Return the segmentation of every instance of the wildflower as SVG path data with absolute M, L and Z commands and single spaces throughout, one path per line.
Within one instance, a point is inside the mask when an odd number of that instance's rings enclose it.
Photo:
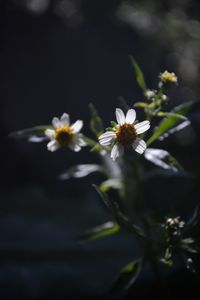
M 76 152 L 80 151 L 82 146 L 85 146 L 85 142 L 84 142 L 81 134 L 79 133 L 83 125 L 83 121 L 81 120 L 77 120 L 74 124 L 70 125 L 70 119 L 68 114 L 64 113 L 61 117 L 60 119 L 56 117 L 53 118 L 52 123 L 53 129 L 48 129 L 45 131 L 45 135 L 50 139 L 50 141 L 47 145 L 48 150 L 52 152 L 53 152 L 60 148 L 61 147 L 67 147 Z
M 173 72 L 164 71 L 164 72 L 160 74 L 160 76 L 161 82 L 166 83 L 177 83 L 178 79 L 175 73 Z
M 114 161 L 118 157 L 122 155 L 124 151 L 124 148 L 131 146 L 137 153 L 141 154 L 145 151 L 146 147 L 146 143 L 141 139 L 137 136 L 146 131 L 150 128 L 150 124 L 148 120 L 135 124 L 134 124 L 136 117 L 136 113 L 134 109 L 129 109 L 125 117 L 123 110 L 117 108 L 115 113 L 118 124 L 109 131 L 102 134 L 99 138 L 99 144 L 106 146 L 113 145 L 111 152 L 111 157 Z

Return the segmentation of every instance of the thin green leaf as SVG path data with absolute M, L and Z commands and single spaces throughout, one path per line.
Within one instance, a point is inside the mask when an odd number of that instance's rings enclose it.
M 124 228 L 129 232 L 130 232 L 143 239 L 147 238 L 143 230 L 138 226 L 134 224 L 122 213 L 120 209 L 119 204 L 112 199 L 111 201 L 108 196 L 108 195 L 97 186 L 95 185 L 93 185 L 96 190 L 105 204 L 112 212 L 113 216 L 114 216 L 116 221 L 120 226 Z
M 47 139 L 44 133 L 46 129 L 51 128 L 53 127 L 50 125 L 40 125 L 42 126 L 37 126 L 30 128 L 22 130 L 21 130 L 14 132 L 11 133 L 10 136 L 12 138 L 20 139 L 25 138 L 32 142 L 40 142 Z
M 111 222 L 107 222 L 90 230 L 84 234 L 81 238 L 81 240 L 94 240 L 105 237 L 113 235 L 119 232 L 120 231 L 120 227 L 117 223 Z
M 110 189 L 114 189 L 119 190 L 122 188 L 122 183 L 121 179 L 117 178 L 111 178 L 101 183 L 100 187 L 99 187 L 102 192 L 106 192 L 110 190 Z
M 161 149 L 149 148 L 147 148 L 144 154 L 145 159 L 146 159 L 156 165 L 164 169 L 174 171 L 174 172 L 183 171 L 183 167 L 180 164 L 174 157 L 170 155 L 170 153 L 165 150 Z
M 90 124 L 91 131 L 98 137 L 99 136 L 104 132 L 104 127 L 103 122 L 99 115 L 98 114 L 97 110 L 96 109 L 93 104 L 90 104 L 89 107 L 91 115 Z
M 198 224 L 200 217 L 200 206 L 198 205 L 195 209 L 193 214 L 192 216 L 187 223 L 187 228 L 191 228 L 196 226 Z
M 143 263 L 143 258 L 142 260 L 141 258 L 129 263 L 122 269 L 120 273 L 115 280 L 113 286 L 111 290 L 111 292 L 114 292 L 118 294 L 125 294 L 135 282 L 139 276 L 142 269 Z
M 168 135 L 173 133 L 182 129 L 190 124 L 190 122 L 187 118 L 186 121 L 184 121 L 182 120 L 183 116 L 187 114 L 187 113 L 191 108 L 193 104 L 193 102 L 189 102 L 187 103 L 186 103 L 177 107 L 172 111 L 169 114 L 164 120 L 162 120 L 154 132 L 152 136 L 148 139 L 147 144 L 148 146 L 157 139 L 163 137 L 167 137 Z M 181 117 L 179 116 L 180 114 L 181 116 Z M 180 123 L 181 121 L 181 125 Z
M 137 64 L 135 60 L 131 55 L 130 57 L 131 63 L 134 69 L 136 77 L 137 82 L 140 87 L 143 91 L 145 93 L 147 89 L 143 74 L 143 73 L 140 68 L 138 64 Z
M 145 108 L 149 106 L 149 103 L 142 102 L 138 102 L 133 105 L 136 107 L 138 107 Z
M 100 165 L 94 164 L 81 164 L 76 166 L 75 166 L 69 169 L 65 172 L 64 172 L 60 175 L 60 179 L 64 180 L 72 178 L 81 178 L 87 176 L 92 173 L 97 172 L 102 172 L 105 170 Z
M 160 117 L 168 117 L 173 116 L 183 120 L 188 120 L 187 117 L 184 116 L 180 114 L 171 112 L 167 112 L 159 111 L 156 115 Z

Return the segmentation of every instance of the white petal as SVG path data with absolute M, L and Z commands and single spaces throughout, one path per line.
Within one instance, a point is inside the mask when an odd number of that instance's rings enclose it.
M 150 128 L 150 122 L 146 120 L 146 121 L 141 122 L 135 125 L 134 126 L 136 130 L 136 133 L 139 134 L 140 134 L 146 131 Z
M 99 143 L 102 145 L 110 145 L 116 137 L 116 134 L 112 131 L 107 131 L 98 138 L 99 139 Z
M 126 115 L 126 123 L 133 124 L 135 120 L 136 116 L 136 111 L 133 109 L 129 109 Z
M 76 152 L 79 152 L 81 149 L 80 145 L 76 144 L 78 143 L 72 142 L 69 146 L 70 149 Z
M 45 131 L 45 135 L 49 138 L 51 139 L 54 138 L 55 132 L 55 130 L 51 129 L 46 129 Z
M 123 146 L 119 144 L 115 144 L 112 149 L 111 154 L 111 158 L 114 160 L 116 160 L 116 158 L 122 156 L 124 151 L 124 150 Z
M 72 142 L 75 144 L 80 145 L 78 146 L 83 147 L 87 145 L 83 138 L 82 134 L 76 134 L 76 136 L 75 134 Z
M 53 152 L 60 148 L 60 146 L 57 142 L 56 140 L 54 140 L 50 141 L 47 145 L 47 149 L 52 152 Z
M 141 154 L 145 151 L 146 147 L 146 143 L 141 139 L 140 138 L 136 138 L 136 139 L 132 146 L 133 146 L 133 148 L 137 153 Z
M 78 137 L 77 142 L 79 145 L 79 146 L 83 147 L 87 145 L 85 141 L 84 141 L 82 137 Z
M 109 146 L 111 143 L 112 145 L 113 139 L 114 138 L 110 137 L 108 138 L 103 138 L 100 140 L 99 141 L 100 144 L 104 146 Z
M 110 137 L 115 137 L 116 136 L 115 132 L 111 131 L 107 131 L 98 137 L 100 138 L 99 139 Z
M 77 120 L 71 127 L 72 131 L 75 133 L 79 132 L 83 126 L 83 121 L 81 120 Z
M 115 114 L 116 114 L 116 118 L 119 125 L 123 125 L 125 122 L 125 116 L 123 111 L 119 108 L 117 108 Z
M 70 123 L 70 119 L 68 114 L 67 113 L 63 113 L 63 114 L 60 119 L 60 123 L 62 123 L 62 125 L 69 125 Z
M 52 124 L 55 129 L 56 129 L 62 126 L 62 125 L 60 121 L 57 117 L 54 117 L 52 121 Z

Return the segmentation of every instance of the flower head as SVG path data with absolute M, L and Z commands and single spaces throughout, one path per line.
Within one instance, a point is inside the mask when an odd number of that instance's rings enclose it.
M 124 151 L 124 148 L 128 147 L 132 147 L 135 151 L 141 154 L 145 151 L 146 147 L 146 143 L 141 139 L 137 136 L 146 131 L 150 128 L 150 124 L 148 120 L 135 124 L 134 124 L 136 117 L 136 113 L 134 109 L 129 109 L 125 117 L 123 110 L 117 108 L 115 113 L 118 124 L 111 130 L 104 132 L 99 138 L 99 143 L 104 146 L 112 145 L 111 156 L 113 160 L 122 155 Z
M 77 120 L 74 124 L 70 125 L 70 119 L 68 114 L 64 113 L 61 117 L 60 119 L 56 117 L 53 118 L 52 123 L 53 129 L 48 129 L 45 131 L 45 135 L 50 139 L 50 141 L 47 145 L 48 150 L 52 152 L 53 152 L 60 148 L 61 147 L 68 147 L 72 150 L 76 152 L 80 151 L 81 147 L 85 145 L 85 142 L 84 142 L 81 134 L 79 133 L 83 125 L 83 121 L 79 120 Z
M 177 83 L 178 79 L 175 73 L 173 72 L 168 72 L 167 70 L 162 73 L 160 75 L 161 82 L 166 83 Z

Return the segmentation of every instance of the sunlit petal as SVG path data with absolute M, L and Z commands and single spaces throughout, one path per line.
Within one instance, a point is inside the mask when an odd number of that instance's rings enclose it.
M 150 128 L 150 123 L 147 119 L 146 121 L 141 122 L 135 125 L 134 124 L 136 131 L 137 134 L 141 134 L 146 131 Z
M 136 139 L 132 146 L 133 146 L 133 148 L 137 153 L 142 154 L 144 153 L 142 152 L 144 152 L 146 148 L 146 144 L 142 139 L 138 138 L 136 138 Z
M 112 149 L 111 153 L 111 157 L 113 160 L 117 160 L 115 159 L 123 155 L 124 150 L 123 146 L 119 144 L 115 144 Z
M 75 133 L 77 133 L 82 129 L 83 125 L 83 121 L 81 120 L 77 120 L 71 127 L 72 131 Z
M 135 120 L 136 116 L 136 111 L 133 109 L 129 109 L 126 115 L 126 123 L 133 124 Z
M 124 113 L 120 108 L 116 108 L 116 114 L 115 112 L 116 116 L 116 119 L 119 125 L 123 125 L 125 122 L 125 120 L 126 122 Z

